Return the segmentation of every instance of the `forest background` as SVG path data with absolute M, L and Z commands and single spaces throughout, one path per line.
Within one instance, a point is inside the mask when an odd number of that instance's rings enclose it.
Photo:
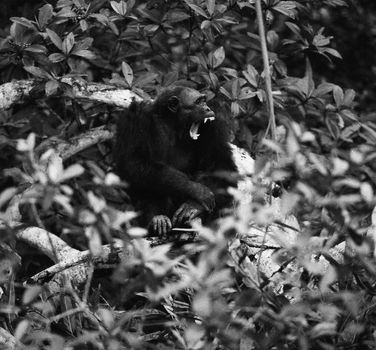
M 254 1 L 218 0 L 151 1 L 63 0 L 49 2 L 2 0 L 0 6 L 0 158 L 1 272 L 0 343 L 7 349 L 146 349 L 374 349 L 376 345 L 375 313 L 376 273 L 375 255 L 376 215 L 376 142 L 375 83 L 376 5 L 373 1 L 315 0 L 295 1 L 273 0 Z M 211 107 L 226 120 L 233 133 L 233 143 L 247 150 L 255 160 L 248 195 L 244 201 L 244 190 L 232 190 L 239 203 L 233 214 L 223 220 L 221 225 L 199 228 L 199 238 L 178 243 L 146 240 L 144 230 L 131 226 L 135 216 L 125 188 L 114 175 L 111 148 L 115 121 L 135 93 L 144 99 L 153 98 L 161 89 L 179 81 L 206 92 Z M 267 50 L 261 49 L 260 18 L 265 25 Z M 270 73 L 264 69 L 266 51 Z

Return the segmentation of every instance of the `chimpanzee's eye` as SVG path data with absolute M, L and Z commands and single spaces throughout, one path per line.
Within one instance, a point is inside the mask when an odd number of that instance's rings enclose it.
M 201 97 L 197 99 L 195 103 L 195 104 L 200 105 L 198 104 L 202 104 L 206 102 L 206 98 L 205 97 Z

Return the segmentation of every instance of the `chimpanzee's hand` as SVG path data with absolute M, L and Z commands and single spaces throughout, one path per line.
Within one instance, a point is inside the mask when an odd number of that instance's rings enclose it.
M 193 189 L 193 198 L 201 204 L 204 208 L 206 210 L 210 212 L 215 208 L 215 197 L 212 191 L 207 187 L 199 183 L 195 183 L 192 189 Z
M 163 236 L 170 232 L 172 227 L 171 221 L 168 216 L 162 215 L 157 215 L 152 218 L 152 219 L 149 225 L 149 231 L 152 231 L 150 232 L 159 236 Z
M 191 221 L 200 215 L 204 210 L 204 209 L 200 204 L 189 201 L 184 203 L 175 211 L 175 212 L 172 219 L 172 224 L 174 227 L 183 224 L 187 223 Z

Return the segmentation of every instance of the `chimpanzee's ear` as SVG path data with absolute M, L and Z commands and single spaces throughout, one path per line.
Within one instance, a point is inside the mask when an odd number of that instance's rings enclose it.
M 168 99 L 168 109 L 172 112 L 176 113 L 178 111 L 179 103 L 180 102 L 178 97 L 177 96 L 173 96 Z

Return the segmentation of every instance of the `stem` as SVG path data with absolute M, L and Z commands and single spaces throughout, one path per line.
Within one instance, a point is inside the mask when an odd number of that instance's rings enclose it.
M 270 130 L 270 135 L 272 140 L 276 140 L 276 124 L 274 110 L 274 104 L 272 92 L 271 72 L 270 69 L 266 38 L 265 31 L 265 27 L 263 18 L 263 14 L 261 4 L 261 0 L 256 0 L 255 2 L 259 33 L 260 38 L 263 61 L 265 76 L 266 91 L 267 101 L 267 109 L 269 116 L 269 120 L 265 136 L 266 138 Z

